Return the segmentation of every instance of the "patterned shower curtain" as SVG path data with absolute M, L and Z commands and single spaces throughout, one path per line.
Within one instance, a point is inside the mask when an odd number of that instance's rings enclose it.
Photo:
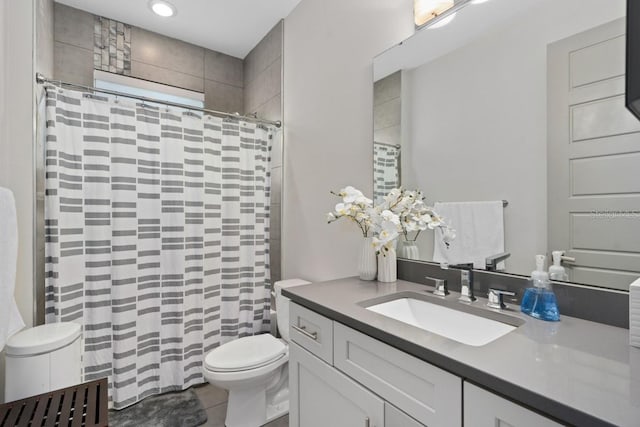
M 270 289 L 269 266 L 269 157 L 272 131 L 255 124 L 122 101 L 48 87 L 46 102 L 47 121 L 46 144 L 46 322 L 74 321 L 82 325 L 84 342 L 83 369 L 85 381 L 108 376 L 114 408 L 122 408 L 153 394 L 182 389 L 203 382 L 202 365 L 205 353 L 228 340 L 269 330 Z
M 374 202 L 377 204 L 382 203 L 383 199 L 391 190 L 400 186 L 400 148 L 386 144 L 374 142 Z

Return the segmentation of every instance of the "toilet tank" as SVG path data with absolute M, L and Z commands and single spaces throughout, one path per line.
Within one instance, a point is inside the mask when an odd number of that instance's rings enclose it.
M 43 325 L 23 330 L 10 337 L 5 348 L 6 361 L 5 400 L 8 402 L 79 384 L 81 383 L 81 336 L 79 324 L 66 322 Z
M 282 289 L 285 288 L 310 284 L 311 282 L 301 279 L 289 279 L 276 282 L 274 283 L 276 305 L 277 321 L 278 329 L 281 336 L 284 340 L 288 342 L 290 341 L 289 332 L 289 298 L 282 296 Z

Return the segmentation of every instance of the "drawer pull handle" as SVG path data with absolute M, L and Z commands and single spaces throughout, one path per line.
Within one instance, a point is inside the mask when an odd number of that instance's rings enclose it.
M 292 328 L 307 337 L 314 340 L 315 341 L 317 341 L 317 332 L 310 332 L 306 331 L 306 326 L 300 326 L 300 327 L 293 325 L 291 325 Z
M 365 421 L 364 426 L 366 427 L 370 427 L 370 421 L 369 417 L 365 417 Z

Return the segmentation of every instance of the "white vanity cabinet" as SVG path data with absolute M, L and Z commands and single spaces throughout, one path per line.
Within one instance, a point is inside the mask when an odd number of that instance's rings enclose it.
M 464 382 L 464 412 L 465 426 L 472 427 L 560 427 L 561 425 L 545 417 L 481 388 L 467 382 Z
M 290 409 L 289 426 L 294 427 L 491 427 L 497 426 L 526 427 L 554 427 L 559 425 L 549 419 L 465 381 L 461 378 L 350 328 L 291 302 L 291 335 L 289 368 L 290 384 Z

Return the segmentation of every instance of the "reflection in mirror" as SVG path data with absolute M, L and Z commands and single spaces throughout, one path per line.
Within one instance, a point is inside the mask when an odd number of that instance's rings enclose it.
M 401 72 L 397 71 L 375 82 L 374 87 L 374 179 L 374 204 L 380 204 L 383 198 L 391 189 L 400 187 L 401 167 L 401 86 Z
M 402 154 L 396 167 L 380 154 L 375 154 L 376 191 L 384 192 L 385 179 L 397 173 L 404 188 L 424 190 L 428 203 L 444 202 L 463 212 L 451 226 L 457 230 L 459 245 L 470 233 L 472 242 L 486 242 L 486 226 L 474 226 L 479 214 L 465 203 L 509 201 L 495 227 L 503 233 L 502 248 L 511 255 L 492 267 L 509 273 L 529 275 L 534 268 L 534 256 L 564 250 L 563 264 L 570 281 L 625 290 L 640 273 L 640 167 L 640 123 L 624 107 L 625 0 L 494 0 L 461 8 L 452 23 L 439 28 L 423 28 L 408 39 L 374 58 L 374 141 L 396 145 Z M 434 234 L 425 232 L 417 241 L 421 260 L 434 261 Z M 494 255 L 475 246 L 465 248 L 481 259 Z M 379 153 L 379 144 L 374 144 L 374 152 Z M 462 258 L 459 263 L 475 261 Z

